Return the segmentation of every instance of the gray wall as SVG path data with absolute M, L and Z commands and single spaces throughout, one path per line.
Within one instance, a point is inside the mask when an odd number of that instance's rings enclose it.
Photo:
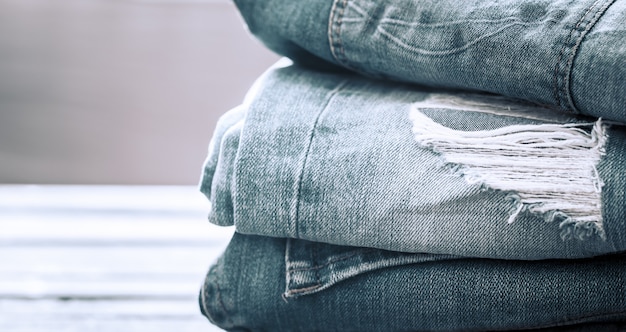
M 0 0 L 0 183 L 137 184 L 195 184 L 198 180 L 209 139 L 218 116 L 239 103 L 250 85 L 261 72 L 279 58 L 249 36 L 233 5 L 227 0 Z

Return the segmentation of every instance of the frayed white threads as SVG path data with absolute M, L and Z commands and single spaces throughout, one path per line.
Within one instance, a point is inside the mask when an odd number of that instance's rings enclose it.
M 454 130 L 435 122 L 419 110 L 425 104 L 419 103 L 413 106 L 410 115 L 416 140 L 421 144 L 441 153 L 447 162 L 460 166 L 459 171 L 469 183 L 481 184 L 488 188 L 512 193 L 506 198 L 512 200 L 514 207 L 507 222 L 512 223 L 523 210 L 540 215 L 547 221 L 559 222 L 563 239 L 576 238 L 583 240 L 596 234 L 604 239 L 605 235 L 602 225 L 601 189 L 603 185 L 596 168 L 603 154 L 606 141 L 606 129 L 600 118 L 594 123 L 581 123 L 522 125 L 508 126 L 492 130 L 472 131 Z M 448 108 L 440 104 L 439 108 Z M 429 109 L 435 105 L 429 104 Z
M 454 95 L 444 94 L 433 94 L 427 99 L 415 104 L 415 107 L 422 108 L 444 108 L 448 110 L 470 111 L 491 114 L 545 121 L 555 123 L 561 123 L 572 122 L 576 119 L 572 114 L 564 111 L 548 109 L 540 107 L 534 104 L 497 95 L 459 93 Z

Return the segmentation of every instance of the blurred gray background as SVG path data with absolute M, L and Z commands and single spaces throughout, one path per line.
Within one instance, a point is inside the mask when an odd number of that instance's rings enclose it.
M 214 124 L 219 115 L 238 104 L 255 78 L 279 58 L 249 36 L 233 4 L 224 0 L 0 0 L 0 183 L 77 184 L 197 184 Z

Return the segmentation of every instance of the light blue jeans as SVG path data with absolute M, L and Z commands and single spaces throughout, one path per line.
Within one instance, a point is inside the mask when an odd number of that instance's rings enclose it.
M 413 82 L 429 86 L 484 91 L 528 100 L 554 108 L 626 122 L 626 0 L 521 0 L 495 1 L 473 0 L 465 1 L 443 0 L 309 0 L 305 2 L 288 0 L 235 0 L 250 30 L 271 49 L 302 63 L 323 67 L 333 64 L 371 76 Z
M 218 124 L 205 167 L 201 189 L 211 200 L 210 222 L 220 225 L 234 225 L 239 233 L 307 240 L 317 242 L 409 252 L 506 259 L 582 258 L 626 250 L 626 176 L 626 132 L 622 126 L 603 124 L 595 119 L 581 119 L 494 96 L 435 90 L 371 79 L 348 73 L 323 72 L 295 66 L 270 70 L 257 83 L 242 106 L 224 115 Z M 570 138 L 562 136 L 568 127 L 577 124 L 579 131 Z M 517 134 L 525 140 L 518 145 L 505 145 Z M 529 139 L 545 136 L 534 148 Z M 607 140 L 593 142 L 593 132 Z M 453 142 L 447 138 L 450 130 L 457 136 Z M 444 133 L 443 139 L 437 137 L 436 128 Z M 480 151 L 487 143 L 494 149 Z

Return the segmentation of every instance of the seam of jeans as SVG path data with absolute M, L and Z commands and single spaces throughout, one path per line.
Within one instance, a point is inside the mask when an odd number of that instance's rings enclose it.
M 607 319 L 613 317 L 621 317 L 626 314 L 626 310 L 621 310 L 615 312 L 596 314 L 590 314 L 585 316 L 577 317 L 575 319 L 556 322 L 550 324 L 550 323 L 529 327 L 527 329 L 541 329 L 555 327 L 562 327 L 579 324 L 592 323 L 604 323 L 596 320 L 599 318 Z
M 554 97 L 556 101 L 558 106 L 562 108 L 566 108 L 563 101 L 561 95 L 564 93 L 568 93 L 560 86 L 565 85 L 562 83 L 566 75 L 565 71 L 560 68 L 566 64 L 562 63 L 565 56 L 566 51 L 573 38 L 574 34 L 578 29 L 580 25 L 583 21 L 589 12 L 598 4 L 600 0 L 596 0 L 583 14 L 578 21 L 570 31 L 565 42 L 564 42 L 559 54 L 555 68 L 554 75 Z
M 323 268 L 327 267 L 335 263 L 350 259 L 351 258 L 361 254 L 366 254 L 370 252 L 377 250 L 375 249 L 368 249 L 366 250 L 360 250 L 354 251 L 349 253 L 330 260 L 322 264 L 314 264 L 313 266 L 304 268 L 295 268 L 287 270 L 290 272 L 299 272 L 304 271 L 319 270 Z
M 328 36 L 331 54 L 338 63 L 347 67 L 347 60 L 343 46 L 341 36 L 342 22 L 346 7 L 347 7 L 347 0 L 335 0 L 332 5 L 329 19 L 328 32 Z
M 202 285 L 201 290 L 199 296 L 200 307 L 201 313 L 205 315 L 211 322 L 215 324 L 216 323 L 211 315 L 209 310 L 207 310 L 206 306 L 207 302 L 206 302 L 208 290 L 207 289 L 208 276 L 207 276 Z
M 217 271 L 210 271 L 215 273 L 209 273 L 213 279 L 213 284 L 215 285 L 216 295 L 216 301 L 222 311 L 222 316 L 226 318 L 226 323 L 233 325 L 232 316 L 226 308 L 223 302 L 222 297 L 222 293 L 219 285 L 219 281 L 217 277 Z M 211 281 L 207 279 L 203 285 L 202 294 L 203 299 L 203 303 L 206 304 L 206 300 L 208 297 L 208 290 L 206 284 Z M 215 318 L 210 315 L 210 311 L 207 311 L 207 317 L 212 323 L 222 325 L 222 322 L 216 322 Z M 213 268 L 218 269 L 218 265 Z
M 291 289 L 286 292 L 286 296 L 309 292 L 319 289 L 322 285 L 318 283 L 312 286 L 301 288 Z
M 596 0 L 584 13 L 571 30 L 566 41 L 560 51 L 555 69 L 554 78 L 554 95 L 559 107 L 570 110 L 576 113 L 580 113 L 574 103 L 570 87 L 571 75 L 574 61 L 581 43 L 589 31 L 593 28 L 595 24 L 606 11 L 611 6 L 615 0 L 610 0 L 606 1 L 601 5 L 602 0 Z
M 374 261 L 370 262 L 358 262 L 352 266 L 358 268 L 346 274 L 339 272 L 343 269 L 336 269 L 330 268 L 330 274 L 327 278 L 318 280 L 318 282 L 310 286 L 287 290 L 283 295 L 284 297 L 295 296 L 301 296 L 313 294 L 327 289 L 344 280 L 374 271 L 406 265 L 432 263 L 440 261 L 440 259 L 428 260 L 424 260 L 420 257 L 413 255 L 408 256 L 394 257 L 391 258 L 379 257 Z M 458 259 L 462 257 L 448 255 L 440 255 L 442 260 L 447 260 Z M 377 249 L 373 249 L 362 252 L 365 253 L 373 251 Z
M 294 239 L 288 238 L 286 239 L 285 254 L 285 280 L 286 280 L 284 293 L 281 296 L 284 302 L 288 303 L 288 298 L 297 294 L 315 290 L 321 287 L 322 285 L 319 281 L 319 276 L 316 272 L 316 284 L 303 288 L 296 288 L 292 289 L 292 273 L 298 269 L 290 269 L 290 254 Z
M 285 241 L 285 252 L 284 256 L 285 270 L 285 291 L 282 296 L 283 300 L 287 302 L 286 298 L 289 293 L 291 284 L 290 264 L 290 256 L 289 254 L 291 250 L 292 242 L 295 239 L 287 238 Z
M 338 83 L 335 88 L 328 92 L 326 96 L 326 99 L 323 104 L 319 113 L 318 113 L 308 134 L 307 143 L 304 154 L 300 164 L 295 185 L 295 196 L 291 206 L 291 221 L 289 226 L 295 238 L 300 238 L 299 223 L 299 209 L 303 178 L 310 152 L 312 144 L 319 121 L 322 116 L 328 108 L 328 106 L 332 100 L 342 89 L 349 80 L 345 79 Z

